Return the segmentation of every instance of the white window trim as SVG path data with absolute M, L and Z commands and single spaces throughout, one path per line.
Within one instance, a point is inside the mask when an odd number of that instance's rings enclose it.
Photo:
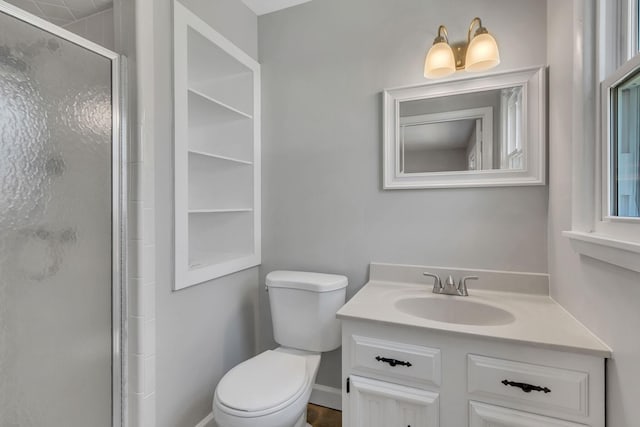
M 600 94 L 600 159 L 602 175 L 599 180 L 601 184 L 599 195 L 601 209 L 599 219 L 595 225 L 595 230 L 603 234 L 619 235 L 640 242 L 640 218 L 631 218 L 611 216 L 611 184 L 608 178 L 612 176 L 611 166 L 611 134 L 609 130 L 611 126 L 611 105 L 610 88 L 616 86 L 640 68 L 640 54 L 636 56 L 612 73 L 603 81 Z
M 577 42 L 573 55 L 574 64 L 573 71 L 574 78 L 573 97 L 574 118 L 573 129 L 573 201 L 572 230 L 562 233 L 571 240 L 574 250 L 584 255 L 635 271 L 640 272 L 640 220 L 627 218 L 610 217 L 608 207 L 608 174 L 608 138 L 603 139 L 605 125 L 601 124 L 601 107 L 606 103 L 599 88 L 601 83 L 616 72 L 634 64 L 628 63 L 619 69 L 618 65 L 633 57 L 638 51 L 637 29 L 638 25 L 634 0 L 574 0 L 574 40 L 583 42 L 581 47 Z M 623 28 L 631 37 L 615 37 L 619 32 L 610 28 Z M 606 56 L 605 52 L 615 52 Z

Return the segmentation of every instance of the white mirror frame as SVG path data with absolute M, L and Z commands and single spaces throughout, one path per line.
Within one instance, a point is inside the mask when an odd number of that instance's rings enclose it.
M 547 83 L 545 66 L 528 69 L 469 78 L 450 80 L 429 84 L 384 90 L 383 113 L 384 120 L 383 189 L 408 189 L 519 186 L 546 185 L 546 139 L 547 103 L 546 99 Z M 508 88 L 517 86 L 523 86 L 523 110 L 524 114 L 523 129 L 525 140 L 523 144 L 527 167 L 517 170 L 497 169 L 487 170 L 415 173 L 406 174 L 401 172 L 400 131 L 400 103 L 419 100 Z

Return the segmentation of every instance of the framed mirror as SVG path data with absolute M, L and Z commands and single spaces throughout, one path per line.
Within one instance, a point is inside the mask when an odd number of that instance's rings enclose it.
M 384 91 L 384 189 L 397 189 L 502 186 L 545 185 L 546 167 L 546 68 L 540 67 L 531 69 L 387 90 Z

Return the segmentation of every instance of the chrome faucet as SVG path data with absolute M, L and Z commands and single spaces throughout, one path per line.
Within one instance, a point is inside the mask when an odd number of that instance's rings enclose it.
M 423 275 L 425 276 L 432 277 L 434 280 L 433 291 L 431 292 L 438 294 L 450 295 L 459 296 L 468 296 L 467 280 L 477 280 L 480 279 L 476 276 L 466 276 L 461 279 L 456 287 L 455 281 L 452 275 L 448 276 L 444 284 L 442 282 L 439 276 L 435 274 L 424 272 Z
M 443 288 L 440 277 L 438 275 L 427 272 L 424 272 L 423 275 L 428 277 L 432 277 L 434 279 L 433 288 L 433 293 L 440 293 L 440 290 Z

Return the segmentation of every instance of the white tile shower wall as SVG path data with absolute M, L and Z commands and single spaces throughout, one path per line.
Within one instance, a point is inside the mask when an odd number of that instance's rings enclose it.
M 114 11 L 113 7 L 78 20 L 65 25 L 64 28 L 78 35 L 94 42 L 111 50 L 115 50 L 114 17 Z
M 141 71 L 153 67 L 154 55 L 152 39 L 154 26 L 153 13 L 153 0 L 140 0 L 135 2 L 135 10 L 132 10 L 131 2 L 120 1 L 123 12 L 134 12 L 135 22 L 129 22 L 135 29 L 135 63 L 129 65 L 135 68 L 135 97 L 136 101 L 135 122 L 136 126 L 132 131 L 135 143 L 130 150 L 131 165 L 130 190 L 131 219 L 135 224 L 130 235 L 132 251 L 135 255 L 130 271 L 130 302 L 136 302 L 136 306 L 130 305 L 130 332 L 129 340 L 130 372 L 137 374 L 129 389 L 130 427 L 156 427 L 156 375 L 155 250 L 155 191 L 153 153 L 154 132 L 153 109 L 148 107 L 154 105 L 153 73 L 146 73 L 141 77 Z M 126 28 L 126 23 L 122 22 L 122 26 Z
M 156 376 L 155 247 L 155 218 L 154 214 L 155 194 L 153 152 L 153 107 L 154 100 L 153 91 L 153 73 L 147 73 L 141 77 L 139 72 L 153 66 L 153 45 L 151 41 L 153 36 L 153 0 L 139 0 L 135 2 L 124 0 L 114 0 L 113 11 L 100 14 L 104 20 L 110 12 L 114 30 L 113 42 L 115 50 L 127 58 L 129 121 L 129 184 L 128 223 L 129 227 L 128 312 L 128 372 L 127 415 L 128 427 L 156 427 Z M 84 37 L 98 36 L 101 32 L 92 28 L 94 15 L 87 18 L 84 25 L 89 33 Z M 77 23 L 79 32 L 83 30 L 83 26 Z

